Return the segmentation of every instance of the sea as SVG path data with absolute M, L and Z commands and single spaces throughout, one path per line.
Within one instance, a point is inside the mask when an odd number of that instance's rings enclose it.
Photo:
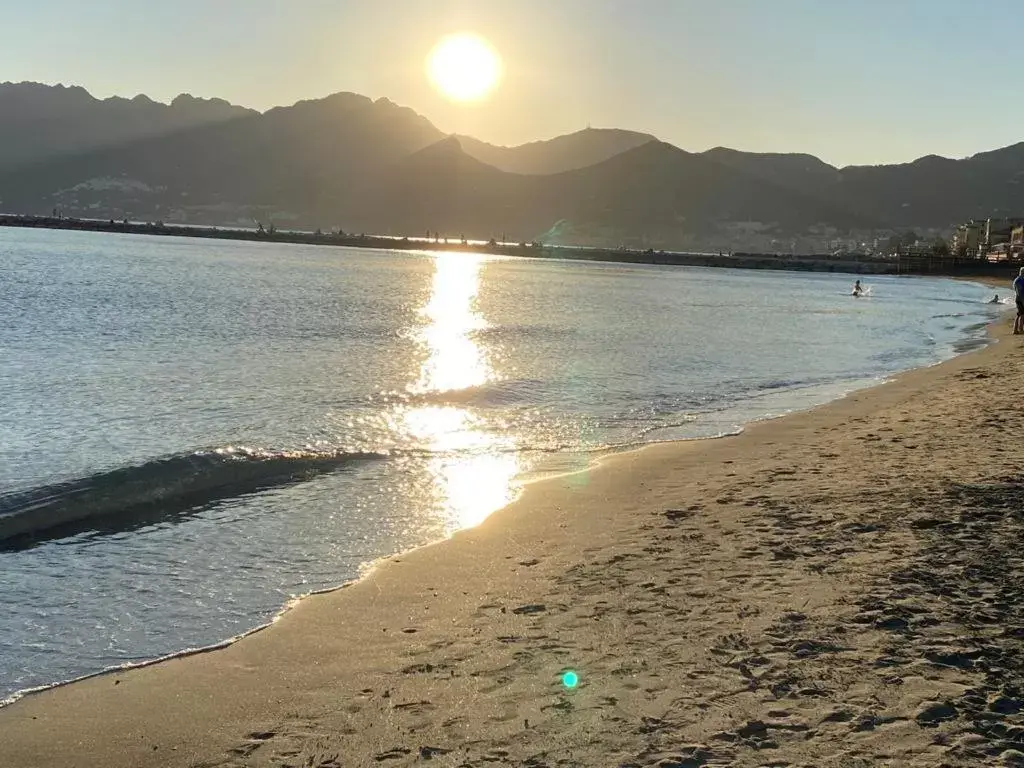
M 985 304 L 993 292 L 976 284 L 933 278 L 865 277 L 869 296 L 852 298 L 853 275 L 712 269 L 502 257 L 449 252 L 398 252 L 128 235 L 0 229 L 0 534 L 0 604 L 0 701 L 30 689 L 225 641 L 267 624 L 297 597 L 357 578 L 376 560 L 473 526 L 515 498 L 524 484 L 552 473 L 586 470 L 599 455 L 659 441 L 710 439 L 736 434 L 752 422 L 815 406 L 912 368 L 931 365 L 986 342 L 985 327 L 1003 307 Z

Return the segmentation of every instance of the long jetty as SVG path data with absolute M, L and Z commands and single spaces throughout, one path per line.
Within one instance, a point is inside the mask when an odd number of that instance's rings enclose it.
M 983 260 L 936 255 L 898 255 L 891 257 L 818 254 L 754 253 L 705 253 L 617 248 L 600 248 L 532 243 L 509 243 L 399 237 L 376 235 L 234 228 L 58 217 L 0 214 L 0 227 L 29 228 L 214 239 L 256 242 L 410 251 L 457 251 L 532 258 L 549 258 L 645 264 L 868 274 L 887 274 L 1002 275 L 1008 270 L 1005 263 L 993 264 Z

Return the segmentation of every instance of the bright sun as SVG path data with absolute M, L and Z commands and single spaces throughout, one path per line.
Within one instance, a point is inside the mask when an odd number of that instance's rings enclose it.
M 427 57 L 427 74 L 434 86 L 445 96 L 455 101 L 467 102 L 483 99 L 495 89 L 501 79 L 502 69 L 500 56 L 486 40 L 474 33 L 458 33 L 442 38 Z

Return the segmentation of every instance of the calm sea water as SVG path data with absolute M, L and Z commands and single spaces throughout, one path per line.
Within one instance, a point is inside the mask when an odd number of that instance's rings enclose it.
M 984 289 L 950 280 L 871 278 L 871 299 L 850 298 L 851 277 L 491 258 L 461 254 L 407 254 L 145 237 L 0 230 L 0 518 L 17 518 L 34 529 L 33 537 L 0 542 L 0 698 L 12 692 L 223 640 L 266 622 L 293 596 L 355 578 L 367 562 L 471 526 L 512 499 L 524 480 L 541 472 L 585 467 L 598 451 L 650 441 L 727 435 L 752 420 L 823 402 L 898 371 L 939 361 L 983 337 L 980 326 L 995 315 Z M 94 516 L 66 528 L 46 529 L 50 521 Z

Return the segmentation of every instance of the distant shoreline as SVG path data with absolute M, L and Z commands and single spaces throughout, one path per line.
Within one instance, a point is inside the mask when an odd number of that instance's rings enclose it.
M 641 264 L 864 274 L 970 275 L 997 277 L 1009 274 L 1007 265 L 951 258 L 919 258 L 899 260 L 879 258 L 857 259 L 824 254 L 798 255 L 771 253 L 689 253 L 685 252 L 564 246 L 539 244 L 489 243 L 342 233 L 316 233 L 289 231 L 265 231 L 222 227 L 4 214 L 0 214 L 0 227 L 62 230 L 163 236 L 390 250 L 458 251 L 530 258 L 554 258 Z

